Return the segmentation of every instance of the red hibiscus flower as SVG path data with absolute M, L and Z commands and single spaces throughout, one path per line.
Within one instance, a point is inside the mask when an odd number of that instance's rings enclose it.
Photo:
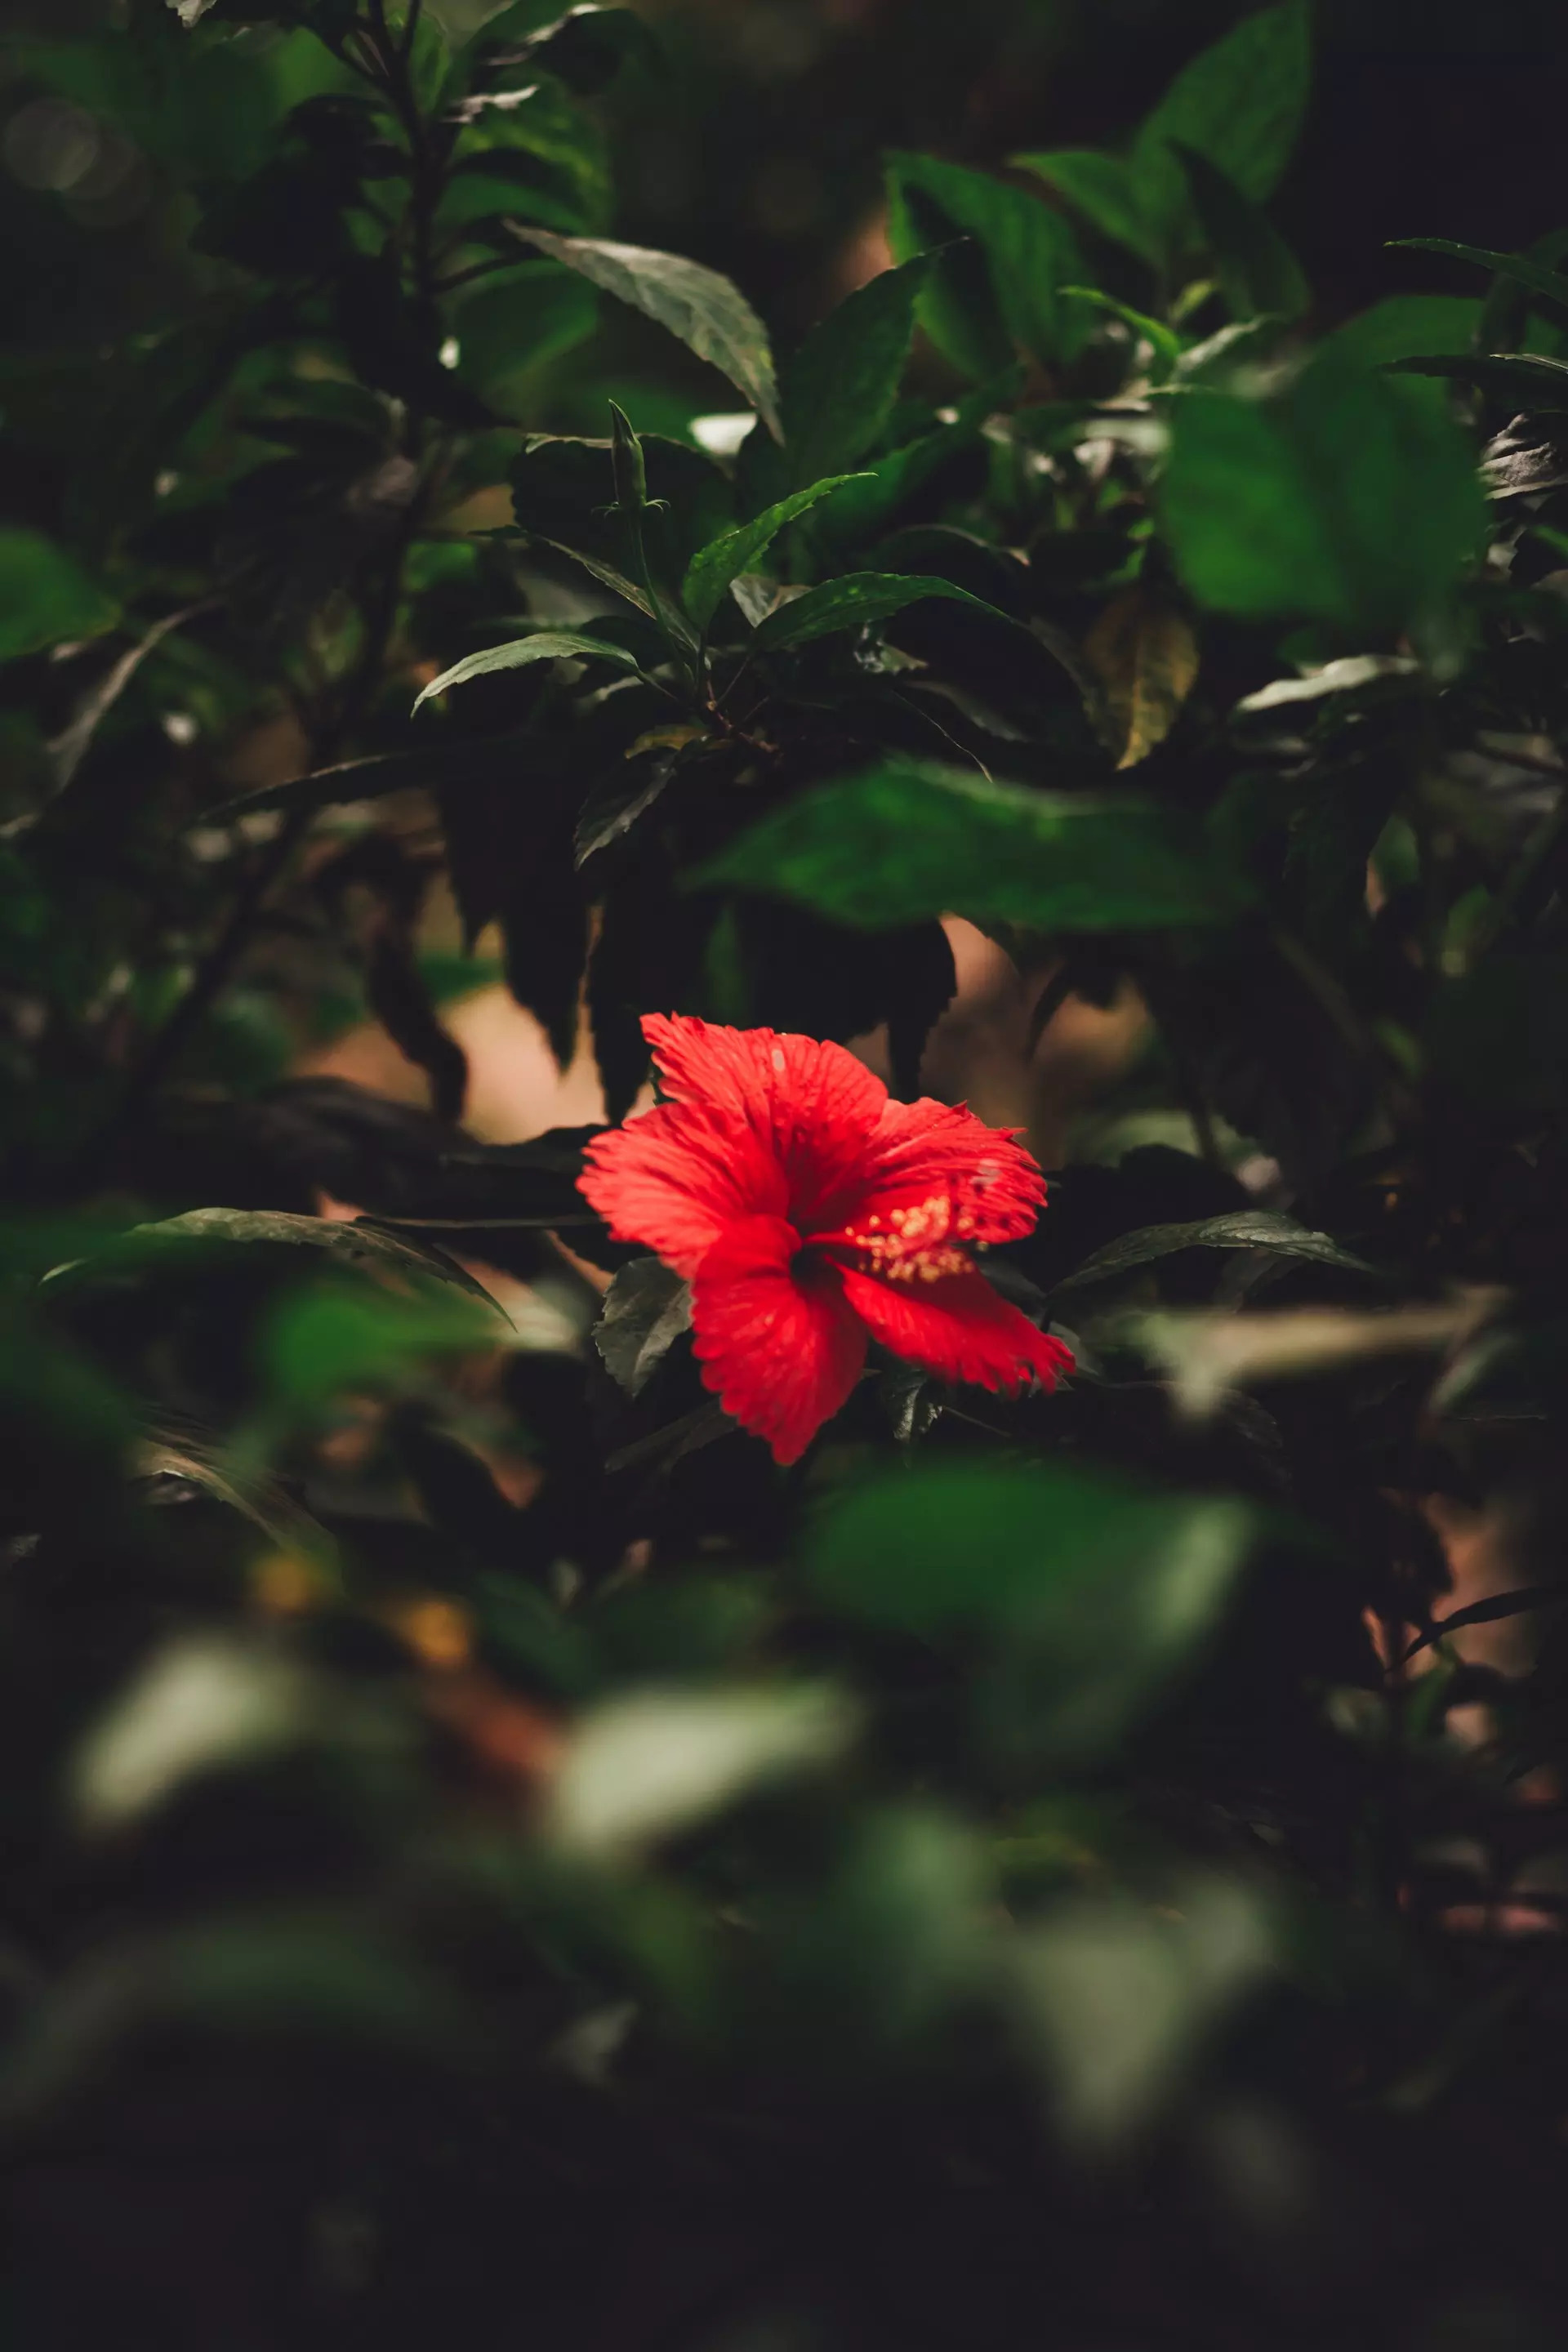
M 863 1370 L 869 1338 L 940 1378 L 1015 1393 L 1031 1375 L 1049 1389 L 1073 1361 L 1068 1349 L 1001 1298 L 976 1269 L 972 1252 L 1028 1233 L 1047 1196 L 1039 1168 L 1009 1132 L 989 1129 L 965 1108 L 891 1100 L 883 1084 L 842 1046 L 768 1030 L 737 1031 L 692 1018 L 651 1016 L 642 1022 L 668 1100 L 593 1141 L 579 1187 L 617 1239 L 642 1242 L 692 1284 L 694 1347 L 705 1382 L 737 1422 L 769 1442 L 779 1464 L 792 1463 L 848 1397 Z

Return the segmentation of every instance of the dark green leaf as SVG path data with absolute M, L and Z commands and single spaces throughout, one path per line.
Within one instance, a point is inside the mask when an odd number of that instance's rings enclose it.
M 1174 928 L 1229 920 L 1247 904 L 1249 888 L 1239 877 L 1217 866 L 1194 825 L 1176 812 L 1130 798 L 1049 793 L 911 763 L 886 765 L 851 781 L 822 786 L 775 811 L 714 860 L 699 878 L 795 900 L 848 923 L 879 929 L 949 912 L 1017 923 L 1045 933 Z
M 114 625 L 120 607 L 94 583 L 68 552 L 37 531 L 13 527 L 0 530 L 0 660 L 10 659 L 67 641 L 97 636 Z
M 595 95 L 613 81 L 625 65 L 655 64 L 661 55 L 653 30 L 635 10 L 625 6 L 593 5 L 593 0 L 587 0 L 528 37 L 523 46 L 529 69 L 541 66 L 580 95 Z M 494 26 L 487 28 L 487 37 L 495 38 Z
M 700 629 L 706 629 L 731 582 L 751 571 L 779 532 L 846 482 L 863 478 L 851 473 L 818 480 L 770 507 L 752 520 L 726 532 L 696 553 L 687 571 L 682 593 L 687 613 Z
M 1032 171 L 1054 187 L 1104 236 L 1149 261 L 1158 260 L 1158 242 L 1142 208 L 1137 184 L 1130 164 L 1120 156 L 1091 150 L 1019 154 L 1010 160 L 1016 167 Z
M 1076 240 L 1065 219 L 1039 198 L 989 175 L 931 156 L 895 152 L 889 160 L 889 233 L 896 259 L 903 262 L 957 232 L 973 237 L 984 259 L 997 311 L 1010 341 L 1043 362 L 1069 355 L 1081 339 L 1075 319 L 1062 308 L 1058 289 L 1083 275 Z M 942 341 L 941 322 L 927 295 L 921 305 L 926 325 Z M 971 365 L 970 358 L 954 351 L 959 364 Z M 911 208 L 911 194 L 922 201 Z
M 1299 263 L 1261 207 L 1246 196 L 1224 170 L 1194 148 L 1174 141 L 1171 143 L 1185 173 L 1205 247 L 1212 257 L 1227 305 L 1237 320 L 1246 321 L 1264 313 L 1289 320 L 1299 318 L 1310 307 L 1310 292 Z
M 922 598 L 933 597 L 958 602 L 1005 620 L 993 606 L 936 576 L 861 572 L 828 581 L 780 606 L 761 624 L 752 641 L 755 650 L 772 652 L 795 646 L 831 634 L 883 621 Z
M 452 1284 L 500 1312 L 484 1286 L 442 1251 L 367 1220 L 342 1221 L 279 1212 L 206 1208 L 133 1228 L 110 1251 L 62 1270 L 50 1280 L 88 1277 L 97 1265 L 117 1264 L 122 1253 L 132 1257 L 180 1245 L 311 1248 L 349 1264 Z
M 773 360 L 765 329 L 744 298 L 727 277 L 688 259 L 654 249 L 598 240 L 562 236 L 514 224 L 514 234 L 658 322 L 729 378 L 754 407 L 775 439 L 782 439 Z
M 1426 251 L 1470 263 L 1487 269 L 1531 292 L 1549 315 L 1568 322 L 1568 277 L 1521 255 L 1498 252 L 1439 238 L 1423 237 L 1394 241 L 1399 247 Z
M 1259 1250 L 1347 1270 L 1372 1272 L 1366 1262 L 1341 1247 L 1329 1235 L 1306 1228 L 1287 1216 L 1265 1211 L 1245 1211 L 1184 1223 L 1159 1224 L 1128 1234 L 1089 1257 L 1052 1289 L 1052 1299 L 1181 1251 L 1196 1247 Z
M 1438 1620 L 1405 1652 L 1404 1663 L 1454 1633 L 1471 1626 L 1504 1622 L 1516 1616 L 1562 1606 L 1568 1599 L 1568 1588 L 1560 1583 L 1523 1588 L 1495 1595 L 1447 1612 Z
M 851 294 L 812 331 L 784 373 L 782 405 L 792 478 L 800 486 L 839 474 L 878 445 L 898 394 L 913 335 L 917 301 L 931 269 L 931 257 L 921 253 L 896 268 L 881 272 Z
M 593 1335 L 598 1352 L 619 1386 L 633 1397 L 639 1394 L 674 1342 L 691 1326 L 691 1298 L 689 1285 L 657 1257 L 637 1258 L 616 1276 Z
M 626 671 L 635 671 L 637 666 L 634 656 L 619 646 L 572 630 L 542 630 L 531 635 L 468 656 L 424 688 L 414 706 L 415 711 L 433 697 L 478 677 L 524 667 L 537 662 L 564 658 L 597 658 Z
M 507 773 L 519 756 L 516 742 L 505 739 L 442 742 L 432 748 L 373 755 L 345 761 L 239 797 L 212 813 L 218 821 L 274 808 L 319 808 L 372 800 L 409 790 L 457 784 Z
M 1181 240 L 1188 213 L 1187 187 L 1173 149 L 1178 142 L 1207 158 L 1253 203 L 1264 202 L 1276 189 L 1294 150 L 1306 110 L 1311 72 L 1310 0 L 1282 0 L 1282 4 L 1251 16 L 1190 63 L 1141 128 L 1131 159 L 1140 208 L 1158 234 Z
M 1568 413 L 1568 362 L 1538 356 L 1520 355 L 1468 356 L 1427 355 L 1398 359 L 1391 363 L 1393 372 L 1448 379 L 1469 384 L 1494 401 L 1523 413 Z
M 661 796 L 676 768 L 675 756 L 668 754 L 627 767 L 624 774 L 613 773 L 592 791 L 577 824 L 574 839 L 574 860 L 580 867 L 591 856 L 630 830 L 633 824 Z

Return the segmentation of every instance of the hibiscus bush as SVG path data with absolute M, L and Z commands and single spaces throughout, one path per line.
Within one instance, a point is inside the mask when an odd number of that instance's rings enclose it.
M 31 16 L 11 51 L 4 136 L 25 336 L 2 364 L 0 921 L 4 2134 L 9 2342 L 392 2347 L 535 2334 L 630 2352 L 858 2352 L 860 2347 L 1550 2347 L 1562 2336 L 1568 1725 L 1561 1642 L 1568 1330 L 1568 229 L 1514 252 L 1417 238 L 1374 307 L 1336 318 L 1269 214 L 1311 100 L 1310 0 L 1241 13 L 1114 149 L 885 157 L 885 249 L 806 331 L 775 335 L 729 275 L 619 234 L 615 156 L 672 68 L 651 12 L 531 0 L 136 0 Z M 479 1139 L 454 1001 L 500 982 L 603 1097 L 603 1118 L 509 1143 Z M 959 941 L 1003 964 L 1043 1117 L 1033 1139 L 942 1095 Z M 425 1081 L 425 1108 L 300 1066 L 353 1023 L 375 1022 Z M 1098 1007 L 1115 1052 L 1050 1109 L 1063 1034 Z

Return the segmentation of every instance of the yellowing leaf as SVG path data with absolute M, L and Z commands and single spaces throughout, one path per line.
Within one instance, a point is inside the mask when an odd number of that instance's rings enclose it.
M 1139 585 L 1118 597 L 1100 616 L 1085 645 L 1086 656 L 1101 688 L 1104 733 L 1121 771 L 1136 766 L 1168 736 L 1197 677 L 1201 656 L 1196 635 L 1185 612 L 1170 597 Z

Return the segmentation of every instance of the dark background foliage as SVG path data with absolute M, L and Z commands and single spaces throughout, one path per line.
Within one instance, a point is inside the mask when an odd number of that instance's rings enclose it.
M 1559 165 L 1565 44 L 1548 8 L 1009 0 L 679 0 L 641 10 L 334 0 L 8 6 L 0 219 L 11 266 L 0 389 L 0 2105 L 11 2342 L 393 2347 L 519 2333 L 646 2352 L 1042 2342 L 1077 2352 L 1171 2347 L 1547 2347 L 1563 2335 L 1563 1537 L 1568 288 Z M 673 1009 L 856 1042 L 904 1097 L 987 1084 L 973 1041 L 998 1026 L 1052 1181 L 1038 1232 L 987 1261 L 999 1289 L 1074 1346 L 1076 1379 L 1011 1404 L 884 1360 L 788 1475 L 700 1387 L 679 1282 L 590 1214 L 574 1186 L 588 1131 L 647 1085 L 639 1014 Z M 470 1008 L 484 989 L 543 1075 L 533 1117 L 497 1140 Z M 347 1034 L 402 1076 L 384 1092 L 323 1049 Z M 1070 1037 L 1099 1056 L 1069 1100 Z

